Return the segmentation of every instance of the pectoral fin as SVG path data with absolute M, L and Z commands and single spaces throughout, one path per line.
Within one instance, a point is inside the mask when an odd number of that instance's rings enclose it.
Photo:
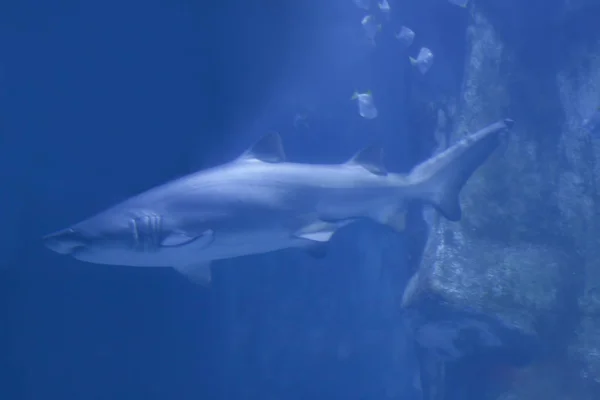
M 209 229 L 197 234 L 190 233 L 183 231 L 172 231 L 162 240 L 161 245 L 163 247 L 179 247 L 183 246 L 199 241 L 197 244 L 204 247 L 208 246 L 214 239 L 214 232 Z
M 334 232 L 329 230 L 328 231 L 314 232 L 302 234 L 298 235 L 298 237 L 311 241 L 320 242 L 328 242 L 331 238 Z
M 192 282 L 206 287 L 210 286 L 212 280 L 212 276 L 211 271 L 210 262 L 203 263 L 193 264 L 173 267 Z

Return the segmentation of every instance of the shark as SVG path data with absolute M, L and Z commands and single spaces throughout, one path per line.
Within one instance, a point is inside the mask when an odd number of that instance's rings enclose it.
M 187 175 L 141 193 L 76 224 L 43 237 L 43 244 L 52 251 L 87 263 L 144 267 L 171 267 L 198 284 L 209 285 L 212 279 L 211 266 L 214 261 L 299 247 L 316 258 L 326 256 L 329 241 L 337 230 L 357 220 L 368 219 L 402 232 L 404 226 L 403 218 L 407 202 L 416 201 L 432 206 L 449 221 L 458 221 L 461 217 L 459 193 L 470 177 L 502 142 L 514 122 L 505 118 L 467 136 L 449 148 L 417 165 L 407 174 L 388 172 L 383 163 L 383 150 L 377 146 L 366 147 L 341 164 L 306 164 L 287 161 L 279 134 L 272 132 L 266 134 L 234 161 Z

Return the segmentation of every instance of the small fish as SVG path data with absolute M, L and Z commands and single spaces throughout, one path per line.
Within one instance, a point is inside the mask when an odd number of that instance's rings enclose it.
M 426 74 L 433 64 L 434 56 L 432 52 L 427 48 L 422 47 L 416 59 L 412 57 L 409 57 L 410 63 L 418 69 L 422 74 Z
M 400 32 L 395 35 L 396 37 L 405 48 L 409 47 L 413 42 L 415 37 L 415 33 L 410 28 L 403 26 L 402 25 Z
M 358 7 L 367 10 L 370 8 L 370 0 L 354 0 L 354 1 L 357 6 Z
M 469 0 L 448 0 L 450 3 L 458 6 L 464 8 L 466 8 Z
M 293 122 L 294 128 L 297 130 L 304 130 L 309 129 L 308 118 L 307 114 L 300 112 L 295 114 Z
M 365 31 L 367 39 L 371 42 L 372 45 L 375 45 L 375 37 L 378 32 L 381 31 L 382 26 L 376 22 L 375 18 L 371 15 L 367 15 L 362 19 L 361 23 Z
M 590 116 L 582 121 L 582 128 L 586 131 L 591 134 L 600 133 L 600 107 L 597 107 Z
M 387 0 L 383 0 L 377 4 L 381 12 L 386 15 L 386 16 L 389 20 L 390 14 L 390 10 L 391 12 L 390 6 Z
M 362 93 L 354 92 L 351 98 L 353 100 L 357 100 L 359 112 L 360 116 L 367 119 L 373 119 L 377 117 L 378 113 L 377 109 L 376 109 L 371 91 L 367 91 L 366 93 Z

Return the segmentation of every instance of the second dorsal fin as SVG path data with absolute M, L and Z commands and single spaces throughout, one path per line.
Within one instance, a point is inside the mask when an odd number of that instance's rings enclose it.
M 368 146 L 355 154 L 346 164 L 352 164 L 361 166 L 370 172 L 374 174 L 383 176 L 387 175 L 387 171 L 383 163 L 383 149 L 378 146 Z
M 237 160 L 244 160 L 253 159 L 271 163 L 277 163 L 284 162 L 286 158 L 284 152 L 280 135 L 275 132 L 269 132 L 263 136 L 252 146 L 241 155 Z

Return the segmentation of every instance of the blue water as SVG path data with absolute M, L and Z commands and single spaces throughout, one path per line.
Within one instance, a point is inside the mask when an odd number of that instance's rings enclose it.
M 396 307 L 399 295 L 414 266 L 408 256 L 421 250 L 422 237 L 390 233 L 366 223 L 339 234 L 326 260 L 315 261 L 298 252 L 253 257 L 241 263 L 225 263 L 215 274 L 215 285 L 210 291 L 199 289 L 171 270 L 125 268 L 85 264 L 57 256 L 41 246 L 40 236 L 81 220 L 117 202 L 173 178 L 232 159 L 269 129 L 281 132 L 288 158 L 302 162 L 341 162 L 369 143 L 385 147 L 387 168 L 402 173 L 431 154 L 435 146 L 431 126 L 420 117 L 428 108 L 414 100 L 424 93 L 454 92 L 463 72 L 466 11 L 445 3 L 417 2 L 401 12 L 397 7 L 373 49 L 360 42 L 362 13 L 351 0 L 278 2 L 244 1 L 210 2 L 138 0 L 93 2 L 22 0 L 0 5 L 1 62 L 0 67 L 0 144 L 2 220 L 0 295 L 0 399 L 383 399 L 392 385 L 407 399 L 418 398 L 413 385 L 417 359 Z M 365 270 L 356 242 L 367 239 L 398 249 L 382 270 Z M 350 97 L 355 90 L 373 92 L 380 116 L 371 122 L 360 118 Z M 411 69 L 407 59 L 426 44 L 436 54 L 436 64 L 425 80 Z M 401 50 L 392 35 L 403 23 L 419 32 L 408 53 Z M 307 114 L 308 129 L 294 129 L 293 120 L 299 109 Z

